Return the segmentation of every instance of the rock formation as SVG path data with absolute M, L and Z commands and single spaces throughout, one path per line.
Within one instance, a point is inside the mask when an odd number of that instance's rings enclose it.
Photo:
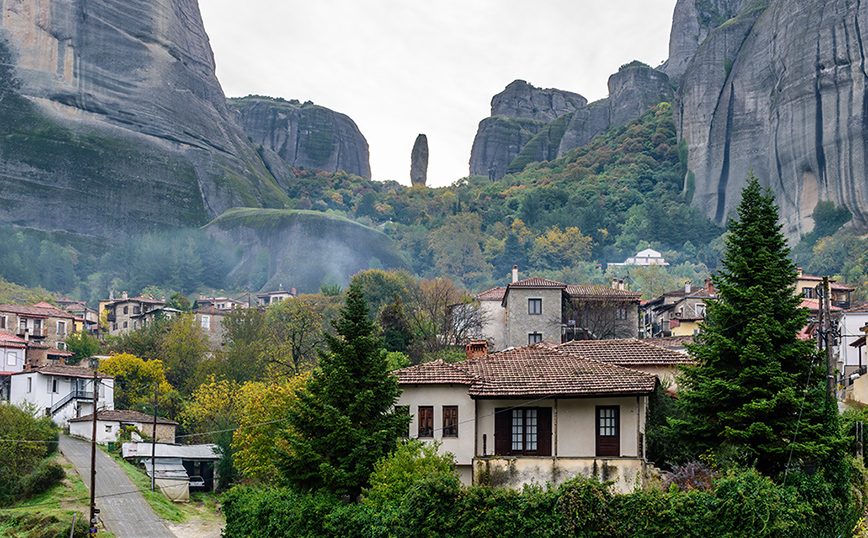
M 774 0 L 744 6 L 737 16 L 711 31 L 690 59 L 680 81 L 675 110 L 677 130 L 689 147 L 687 189 L 693 193 L 693 202 L 709 217 L 723 223 L 738 203 L 745 178 L 751 171 L 775 193 L 786 234 L 792 239 L 813 229 L 812 212 L 819 200 L 829 200 L 853 212 L 852 230 L 868 231 L 868 151 L 868 113 L 866 55 L 863 44 L 868 38 L 868 4 L 853 0 Z M 691 31 L 676 26 L 680 20 L 677 15 L 673 25 L 673 37 Z M 679 0 L 676 14 L 695 1 Z M 690 29 L 692 21 L 680 21 Z
M 291 166 L 316 169 L 331 172 L 342 170 L 348 173 L 371 178 L 368 143 L 354 122 L 347 116 L 309 102 L 301 104 L 296 100 L 289 101 L 257 96 L 249 96 L 244 98 L 229 99 L 229 105 L 238 115 L 238 120 L 253 141 L 276 152 L 284 162 Z
M 624 66 L 608 80 L 609 97 L 590 104 L 577 94 L 555 90 L 539 90 L 522 81 L 514 82 L 492 100 L 492 116 L 481 122 L 471 151 L 470 170 L 471 175 L 486 175 L 493 181 L 501 179 L 505 174 L 521 172 L 528 163 L 555 159 L 572 149 L 585 145 L 595 136 L 604 132 L 610 127 L 624 125 L 662 101 L 671 100 L 673 92 L 666 75 L 638 61 Z
M 414 186 L 418 185 L 425 186 L 427 179 L 428 155 L 428 146 L 426 134 L 419 134 L 414 144 L 411 154 L 411 184 Z
M 491 116 L 481 121 L 473 144 L 470 161 L 470 175 L 485 175 L 493 181 L 499 180 L 506 174 L 510 164 L 519 154 L 524 146 L 540 131 L 548 124 L 557 118 L 583 107 L 587 104 L 587 100 L 579 94 L 553 89 L 538 89 L 522 80 L 516 80 L 507 86 L 503 92 L 494 96 L 491 103 Z
M 128 233 L 180 225 L 201 225 L 233 205 L 283 206 L 288 200 L 281 186 L 292 176 L 273 154 L 257 152 L 232 117 L 214 72 L 214 62 L 196 0 L 137 0 L 121 3 L 107 0 L 22 0 L 0 3 L 0 154 L 0 222 L 114 238 Z

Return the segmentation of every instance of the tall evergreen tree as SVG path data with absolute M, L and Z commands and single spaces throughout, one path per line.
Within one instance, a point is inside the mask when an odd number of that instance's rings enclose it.
M 720 299 L 708 305 L 703 329 L 689 348 L 697 360 L 697 366 L 686 369 L 680 383 L 679 404 L 687 418 L 671 421 L 682 439 L 691 445 L 694 455 L 709 451 L 720 451 L 771 476 L 784 471 L 792 453 L 792 462 L 796 464 L 814 461 L 829 455 L 837 444 L 837 436 L 824 420 L 824 369 L 818 364 L 812 342 L 800 340 L 797 335 L 807 322 L 808 310 L 800 307 L 801 297 L 793 293 L 797 267 L 788 257 L 789 249 L 778 222 L 778 210 L 771 193 L 761 188 L 757 179 L 751 173 L 738 208 L 738 220 L 729 220 L 730 233 L 721 271 L 712 278 Z
M 284 482 L 303 490 L 324 489 L 340 494 L 358 495 L 367 483 L 375 462 L 388 453 L 408 426 L 409 416 L 395 411 L 393 407 L 400 393 L 397 379 L 389 373 L 381 339 L 375 326 L 368 316 L 368 309 L 359 283 L 354 281 L 348 289 L 346 303 L 339 319 L 333 322 L 337 335 L 324 334 L 329 352 L 320 351 L 319 365 L 289 411 L 285 450 L 281 452 L 278 463 Z

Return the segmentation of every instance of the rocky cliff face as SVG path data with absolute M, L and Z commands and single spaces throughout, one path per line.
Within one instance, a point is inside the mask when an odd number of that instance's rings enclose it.
M 808 1 L 772 0 L 764 4 L 749 4 L 739 15 L 711 31 L 694 54 L 682 76 L 676 106 L 676 124 L 689 149 L 687 189 L 693 193 L 693 201 L 709 216 L 723 223 L 738 203 L 745 178 L 751 171 L 775 193 L 787 236 L 794 238 L 813 229 L 812 212 L 819 200 L 829 200 L 852 211 L 854 218 L 850 225 L 857 231 L 868 230 L 868 188 L 868 154 L 866 150 L 868 118 L 866 55 L 863 43 L 868 39 L 868 5 L 857 0 Z M 679 4 L 692 4 L 694 0 L 679 0 Z
M 521 80 L 516 80 L 507 86 L 503 92 L 494 96 L 491 103 L 491 116 L 481 121 L 471 150 L 470 167 L 470 175 L 487 175 L 493 182 L 501 179 L 507 172 L 510 165 L 528 142 L 548 124 L 557 118 L 583 107 L 587 104 L 587 100 L 578 94 L 554 89 L 539 89 Z
M 0 3 L 0 63 L 13 67 L 0 71 L 0 222 L 110 237 L 166 226 L 201 225 L 233 205 L 282 207 L 287 198 L 280 186 L 292 176 L 274 155 L 259 155 L 232 117 L 214 72 L 214 61 L 195 0 L 18 0 Z
M 259 144 L 276 152 L 284 162 L 292 166 L 317 169 L 329 172 L 343 171 L 352 174 L 371 178 L 368 143 L 354 122 L 347 116 L 309 102 L 302 104 L 296 100 L 289 101 L 255 96 L 242 98 L 229 100 L 229 106 L 237 112 L 239 122 L 255 143 Z
M 505 174 L 521 172 L 528 163 L 555 159 L 572 149 L 585 145 L 595 136 L 614 126 L 625 125 L 659 102 L 672 99 L 672 89 L 665 74 L 638 62 L 623 67 L 608 80 L 609 97 L 590 104 L 578 94 L 549 89 L 539 90 L 522 81 L 515 81 L 492 99 L 492 116 L 481 122 L 471 151 L 470 174 L 487 176 L 493 181 L 501 179 Z

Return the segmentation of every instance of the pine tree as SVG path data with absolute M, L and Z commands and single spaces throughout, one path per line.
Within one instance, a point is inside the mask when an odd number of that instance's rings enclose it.
M 691 445 L 694 456 L 709 451 L 727 455 L 744 464 L 755 464 L 758 470 L 772 477 L 784 471 L 792 453 L 792 464 L 813 462 L 829 455 L 839 443 L 824 419 L 824 371 L 817 360 L 812 342 L 800 340 L 797 335 L 807 322 L 808 310 L 800 307 L 801 298 L 793 293 L 797 267 L 788 257 L 789 249 L 778 222 L 778 210 L 771 193 L 761 188 L 757 179 L 751 174 L 738 209 L 738 220 L 731 220 L 722 270 L 712 278 L 720 299 L 708 305 L 703 329 L 689 348 L 699 364 L 686 370 L 680 383 L 679 404 L 688 418 L 671 421 L 679 437 Z
M 374 463 L 393 449 L 396 441 L 407 428 L 410 416 L 395 411 L 393 407 L 400 393 L 397 379 L 389 373 L 381 339 L 368 315 L 368 308 L 359 284 L 355 282 L 349 286 L 345 307 L 341 311 L 341 317 L 333 322 L 337 335 L 324 334 L 329 352 L 320 351 L 320 364 L 288 413 L 289 432 L 286 436 L 286 449 L 282 451 L 278 464 L 284 482 L 301 490 L 324 489 L 339 494 L 357 496 L 368 482 Z

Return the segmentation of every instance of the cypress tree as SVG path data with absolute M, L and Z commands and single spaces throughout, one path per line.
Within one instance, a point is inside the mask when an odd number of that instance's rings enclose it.
M 800 340 L 797 336 L 808 320 L 809 310 L 800 307 L 801 297 L 793 292 L 798 269 L 788 257 L 789 249 L 778 222 L 778 210 L 771 193 L 761 188 L 757 179 L 751 173 L 738 208 L 738 219 L 729 221 L 730 233 L 721 271 L 712 278 L 720 300 L 708 303 L 703 328 L 689 349 L 697 360 L 697 365 L 686 369 L 680 382 L 679 405 L 687 418 L 670 421 L 681 439 L 691 446 L 693 454 L 715 452 L 744 464 L 754 464 L 759 471 L 772 477 L 784 471 L 792 453 L 792 464 L 810 464 L 828 456 L 840 442 L 836 431 L 825 417 L 824 374 L 812 342 Z
M 325 490 L 354 497 L 367 485 L 374 463 L 393 449 L 396 441 L 407 428 L 410 416 L 396 412 L 393 407 L 400 393 L 397 379 L 389 371 L 382 343 L 376 327 L 370 319 L 360 284 L 354 281 L 348 289 L 346 303 L 339 318 L 333 322 L 337 335 L 324 334 L 329 352 L 319 351 L 319 368 L 315 370 L 289 413 L 285 447 L 277 461 L 284 483 L 302 490 Z

